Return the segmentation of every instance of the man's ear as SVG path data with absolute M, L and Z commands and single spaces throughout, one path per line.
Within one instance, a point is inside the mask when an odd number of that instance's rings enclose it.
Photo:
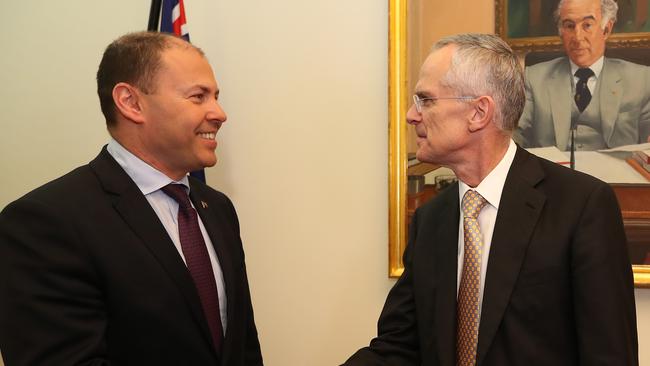
M 608 21 L 603 30 L 604 38 L 607 39 L 608 39 L 611 34 L 613 27 L 614 24 L 612 20 Z
M 471 113 L 469 123 L 469 132 L 475 132 L 481 130 L 487 126 L 492 122 L 494 116 L 495 104 L 494 100 L 489 96 L 481 96 L 471 102 L 473 107 Z
M 142 103 L 139 91 L 133 86 L 127 83 L 121 82 L 115 85 L 112 92 L 112 96 L 118 112 L 124 116 L 128 120 L 139 124 L 144 122 L 144 116 L 142 112 Z

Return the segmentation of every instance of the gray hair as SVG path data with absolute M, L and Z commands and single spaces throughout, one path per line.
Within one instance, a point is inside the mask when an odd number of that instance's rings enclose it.
M 490 96 L 494 99 L 496 106 L 494 119 L 498 128 L 509 133 L 515 130 L 524 107 L 525 100 L 523 68 L 512 50 L 499 36 L 488 34 L 460 34 L 443 38 L 433 45 L 432 52 L 452 44 L 458 48 L 452 56 L 449 69 L 444 77 L 440 81 L 441 85 L 449 88 L 464 96 Z
M 600 0 L 601 16 L 601 29 L 605 30 L 605 27 L 609 21 L 616 22 L 617 18 L 618 6 L 615 0 Z M 572 0 L 560 0 L 558 4 L 556 9 L 553 14 L 555 22 L 559 29 L 561 25 L 560 12 L 561 7 L 568 1 Z

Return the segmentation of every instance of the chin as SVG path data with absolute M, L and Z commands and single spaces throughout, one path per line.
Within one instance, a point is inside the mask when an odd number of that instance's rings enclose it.
M 592 66 L 588 57 L 584 55 L 577 55 L 572 58 L 573 63 L 582 68 L 583 67 L 587 67 Z
M 217 162 L 217 158 L 215 156 L 215 158 L 208 160 L 206 160 L 202 161 L 201 165 L 202 165 L 201 169 L 204 168 L 215 166 Z
M 416 158 L 421 162 L 429 163 L 433 163 L 435 159 L 432 158 L 431 154 L 427 154 L 418 150 L 416 153 Z
M 208 167 L 211 167 L 215 165 L 217 161 L 217 157 L 215 153 L 213 151 L 212 153 L 208 153 L 199 155 L 197 157 L 197 165 L 200 165 L 200 169 Z

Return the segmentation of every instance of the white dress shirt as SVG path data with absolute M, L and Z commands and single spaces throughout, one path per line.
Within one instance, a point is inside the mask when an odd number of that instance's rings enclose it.
M 125 171 L 138 187 L 153 209 L 163 225 L 182 259 L 186 263 L 180 242 L 178 227 L 178 203 L 160 189 L 171 183 L 182 184 L 189 193 L 189 181 L 186 175 L 179 181 L 174 181 L 127 150 L 112 138 L 106 147 L 109 153 Z M 219 300 L 221 322 L 225 333 L 227 325 L 227 302 L 223 274 L 213 245 L 199 215 L 198 218 L 200 229 L 204 239 L 210 259 L 216 282 Z
M 467 190 L 473 189 L 486 199 L 487 203 L 479 213 L 478 220 L 483 244 L 481 256 L 481 266 L 479 300 L 479 317 L 481 312 L 487 267 L 492 237 L 499 206 L 500 200 L 507 175 L 514 158 L 516 151 L 516 145 L 513 140 L 510 140 L 509 146 L 504 156 L 494 169 L 483 179 L 477 187 L 473 188 L 459 180 L 459 196 L 462 207 L 462 199 Z M 464 245 L 463 214 L 461 209 L 460 216 L 458 245 L 457 295 L 459 288 L 464 256 Z

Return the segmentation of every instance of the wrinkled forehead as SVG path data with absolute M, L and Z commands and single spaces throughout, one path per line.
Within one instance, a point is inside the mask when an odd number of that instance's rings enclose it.
M 451 65 L 452 58 L 457 48 L 455 45 L 447 45 L 443 47 L 432 51 L 425 60 L 420 70 L 419 77 L 416 87 L 416 92 L 425 91 L 433 89 L 439 89 L 443 87 L 440 82 L 447 74 Z

